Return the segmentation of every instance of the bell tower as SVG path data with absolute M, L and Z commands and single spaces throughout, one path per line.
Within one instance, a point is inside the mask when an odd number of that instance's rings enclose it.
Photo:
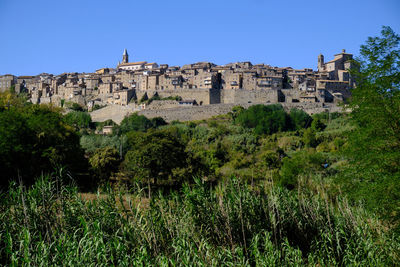
M 321 54 L 319 54 L 318 59 L 318 71 L 323 71 L 324 67 L 324 56 Z
M 127 49 L 124 49 L 122 63 L 128 63 L 129 61 L 129 55 L 128 57 Z

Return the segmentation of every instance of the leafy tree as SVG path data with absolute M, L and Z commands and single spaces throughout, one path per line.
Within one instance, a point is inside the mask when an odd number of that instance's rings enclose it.
M 356 199 L 360 198 L 364 200 L 370 208 L 378 210 L 382 214 L 399 224 L 400 220 L 400 183 L 400 60 L 400 52 L 399 48 L 400 38 L 390 27 L 384 26 L 379 37 L 369 37 L 365 44 L 361 46 L 358 68 L 354 68 L 351 72 L 352 76 L 356 78 L 357 86 L 352 92 L 352 99 L 350 105 L 352 111 L 351 115 L 352 119 L 358 126 L 349 139 L 349 155 L 352 160 L 353 171 L 347 180 L 346 187 Z
M 97 149 L 101 148 L 110 147 L 114 148 L 119 151 L 121 147 L 122 149 L 123 155 L 127 148 L 126 142 L 126 138 L 125 136 L 121 136 L 113 135 L 114 136 L 106 135 L 98 135 L 93 134 L 89 135 L 82 135 L 80 139 L 80 142 L 81 146 L 85 151 L 86 155 L 91 155 L 95 153 Z
M 89 162 L 93 171 L 98 179 L 97 183 L 98 182 L 102 183 L 107 182 L 113 172 L 115 172 L 118 170 L 118 166 L 120 162 L 120 156 L 118 152 L 115 148 L 111 147 L 103 147 L 105 148 L 100 148 L 90 157 Z
M 309 127 L 312 120 L 312 119 L 307 113 L 302 110 L 296 109 L 291 109 L 289 114 L 292 124 L 292 126 L 294 130 L 298 130 Z
M 124 118 L 121 123 L 119 129 L 115 130 L 120 134 L 124 134 L 131 131 L 139 131 L 144 132 L 153 127 L 153 123 L 149 119 L 142 115 L 139 115 L 136 113 Z
M 246 110 L 239 113 L 235 120 L 235 122 L 239 124 L 243 127 L 250 128 L 254 128 L 254 132 L 257 134 L 270 134 L 281 131 L 285 131 L 290 129 L 290 118 L 281 105 L 277 104 L 275 105 L 256 105 L 252 106 Z
M 167 132 L 159 130 L 157 131 L 151 131 L 147 133 L 133 132 L 128 135 L 129 142 L 131 146 L 131 150 L 127 152 L 124 163 L 124 168 L 128 175 L 134 180 L 141 182 L 150 184 L 152 180 L 155 185 L 161 182 L 165 182 L 169 179 L 172 179 L 174 170 L 187 167 L 187 161 L 188 155 L 185 151 L 185 146 L 176 138 Z
M 6 92 L 0 92 L 0 112 L 4 110 L 19 110 L 29 105 L 27 102 L 27 96 L 24 94 L 20 94 L 18 95 L 9 91 L 4 91 Z
M 312 128 L 307 128 L 309 129 L 304 130 L 303 137 L 304 144 L 309 147 L 316 147 L 318 144 L 316 137 L 315 132 Z
M 15 86 L 16 85 L 12 85 L 9 89 L 10 92 L 14 94 L 16 93 Z
M 90 128 L 92 122 L 91 117 L 88 112 L 78 111 L 72 111 L 65 115 L 65 120 L 69 125 L 73 126 L 78 129 L 86 128 Z
M 52 172 L 56 166 L 63 166 L 74 173 L 80 173 L 86 169 L 86 162 L 79 144 L 79 137 L 76 133 L 73 128 L 63 123 L 63 118 L 56 108 L 44 105 L 30 105 L 16 108 L 12 106 L 8 109 L 0 111 L 0 171 L 3 176 L 3 186 L 11 179 L 16 179 L 18 176 L 28 183 L 33 182 L 33 178 L 43 172 Z
M 141 103 L 142 103 L 148 100 L 149 99 L 147 93 L 146 93 L 141 97 L 140 102 Z
M 84 111 L 83 107 L 81 105 L 77 103 L 73 103 L 71 104 L 70 105 L 70 109 L 74 110 L 75 111 Z
M 234 106 L 232 109 L 231 116 L 234 121 L 240 113 L 244 110 L 246 110 L 241 106 Z
M 14 111 L 6 110 L 0 113 L 0 174 L 1 178 L 0 183 L 1 186 L 7 186 L 9 180 L 15 178 L 19 175 L 23 175 L 25 170 L 30 169 L 30 164 L 27 167 L 27 163 L 30 163 L 31 156 L 35 142 L 35 137 L 26 124 L 26 120 L 21 113 Z
M 153 128 L 157 128 L 161 126 L 167 125 L 166 121 L 162 118 L 160 117 L 157 117 L 153 118 L 150 120 Z
M 311 129 L 315 131 L 316 132 L 323 131 L 326 127 L 326 126 L 319 117 L 318 117 L 314 119 L 311 124 Z
M 292 189 L 298 185 L 298 179 L 300 175 L 309 174 L 315 175 L 319 172 L 324 172 L 323 164 L 327 163 L 322 153 L 316 153 L 312 150 L 304 150 L 295 153 L 290 157 L 285 157 L 282 161 L 282 166 L 280 170 L 280 179 L 278 182 L 279 185 Z

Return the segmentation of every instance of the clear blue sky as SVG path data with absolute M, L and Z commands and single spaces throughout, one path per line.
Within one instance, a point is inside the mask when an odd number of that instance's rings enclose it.
M 107 1 L 69 0 L 0 0 L 0 74 L 33 75 L 43 72 L 58 74 L 64 72 L 92 72 L 101 67 L 114 67 L 121 58 L 123 49 L 127 48 L 131 61 L 145 61 L 178 65 L 202 61 L 207 61 L 222 64 L 239 61 L 250 61 L 254 63 L 264 63 L 279 67 L 290 66 L 297 68 L 316 68 L 318 53 L 324 53 L 326 61 L 332 59 L 333 55 L 345 48 L 349 53 L 358 54 L 359 46 L 365 42 L 368 36 L 375 36 L 379 34 L 382 25 L 389 25 L 395 32 L 400 33 L 400 0 L 314 0 L 281 0 L 201 0 L 125 1 L 121 0 Z

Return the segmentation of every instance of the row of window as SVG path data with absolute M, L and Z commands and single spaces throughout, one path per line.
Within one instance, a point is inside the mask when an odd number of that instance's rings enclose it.
M 10 86 L 10 82 L 9 81 L 5 82 L 1 82 L 0 80 L 0 87 Z

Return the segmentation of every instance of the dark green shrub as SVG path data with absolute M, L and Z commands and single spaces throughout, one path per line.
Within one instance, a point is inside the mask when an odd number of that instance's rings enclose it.
M 90 128 L 92 123 L 91 117 L 88 112 L 80 111 L 72 111 L 67 114 L 66 114 L 64 118 L 66 123 L 70 125 L 75 127 L 77 129 Z
M 290 123 L 290 118 L 281 105 L 277 104 L 275 105 L 256 105 L 252 106 L 246 110 L 240 112 L 235 119 L 235 123 L 239 124 L 243 127 L 249 128 L 253 128 L 256 134 L 271 134 L 276 132 L 289 130 L 291 128 Z
M 139 131 L 144 132 L 149 129 L 153 127 L 153 124 L 149 119 L 142 115 L 139 115 L 136 113 L 124 118 L 121 123 L 119 127 L 120 128 L 116 128 L 116 132 L 118 132 L 118 134 L 123 134 L 127 133 L 131 131 Z
M 311 125 L 312 119 L 307 113 L 302 110 L 296 109 L 291 109 L 289 114 L 291 121 L 293 130 L 298 130 L 309 127 Z

